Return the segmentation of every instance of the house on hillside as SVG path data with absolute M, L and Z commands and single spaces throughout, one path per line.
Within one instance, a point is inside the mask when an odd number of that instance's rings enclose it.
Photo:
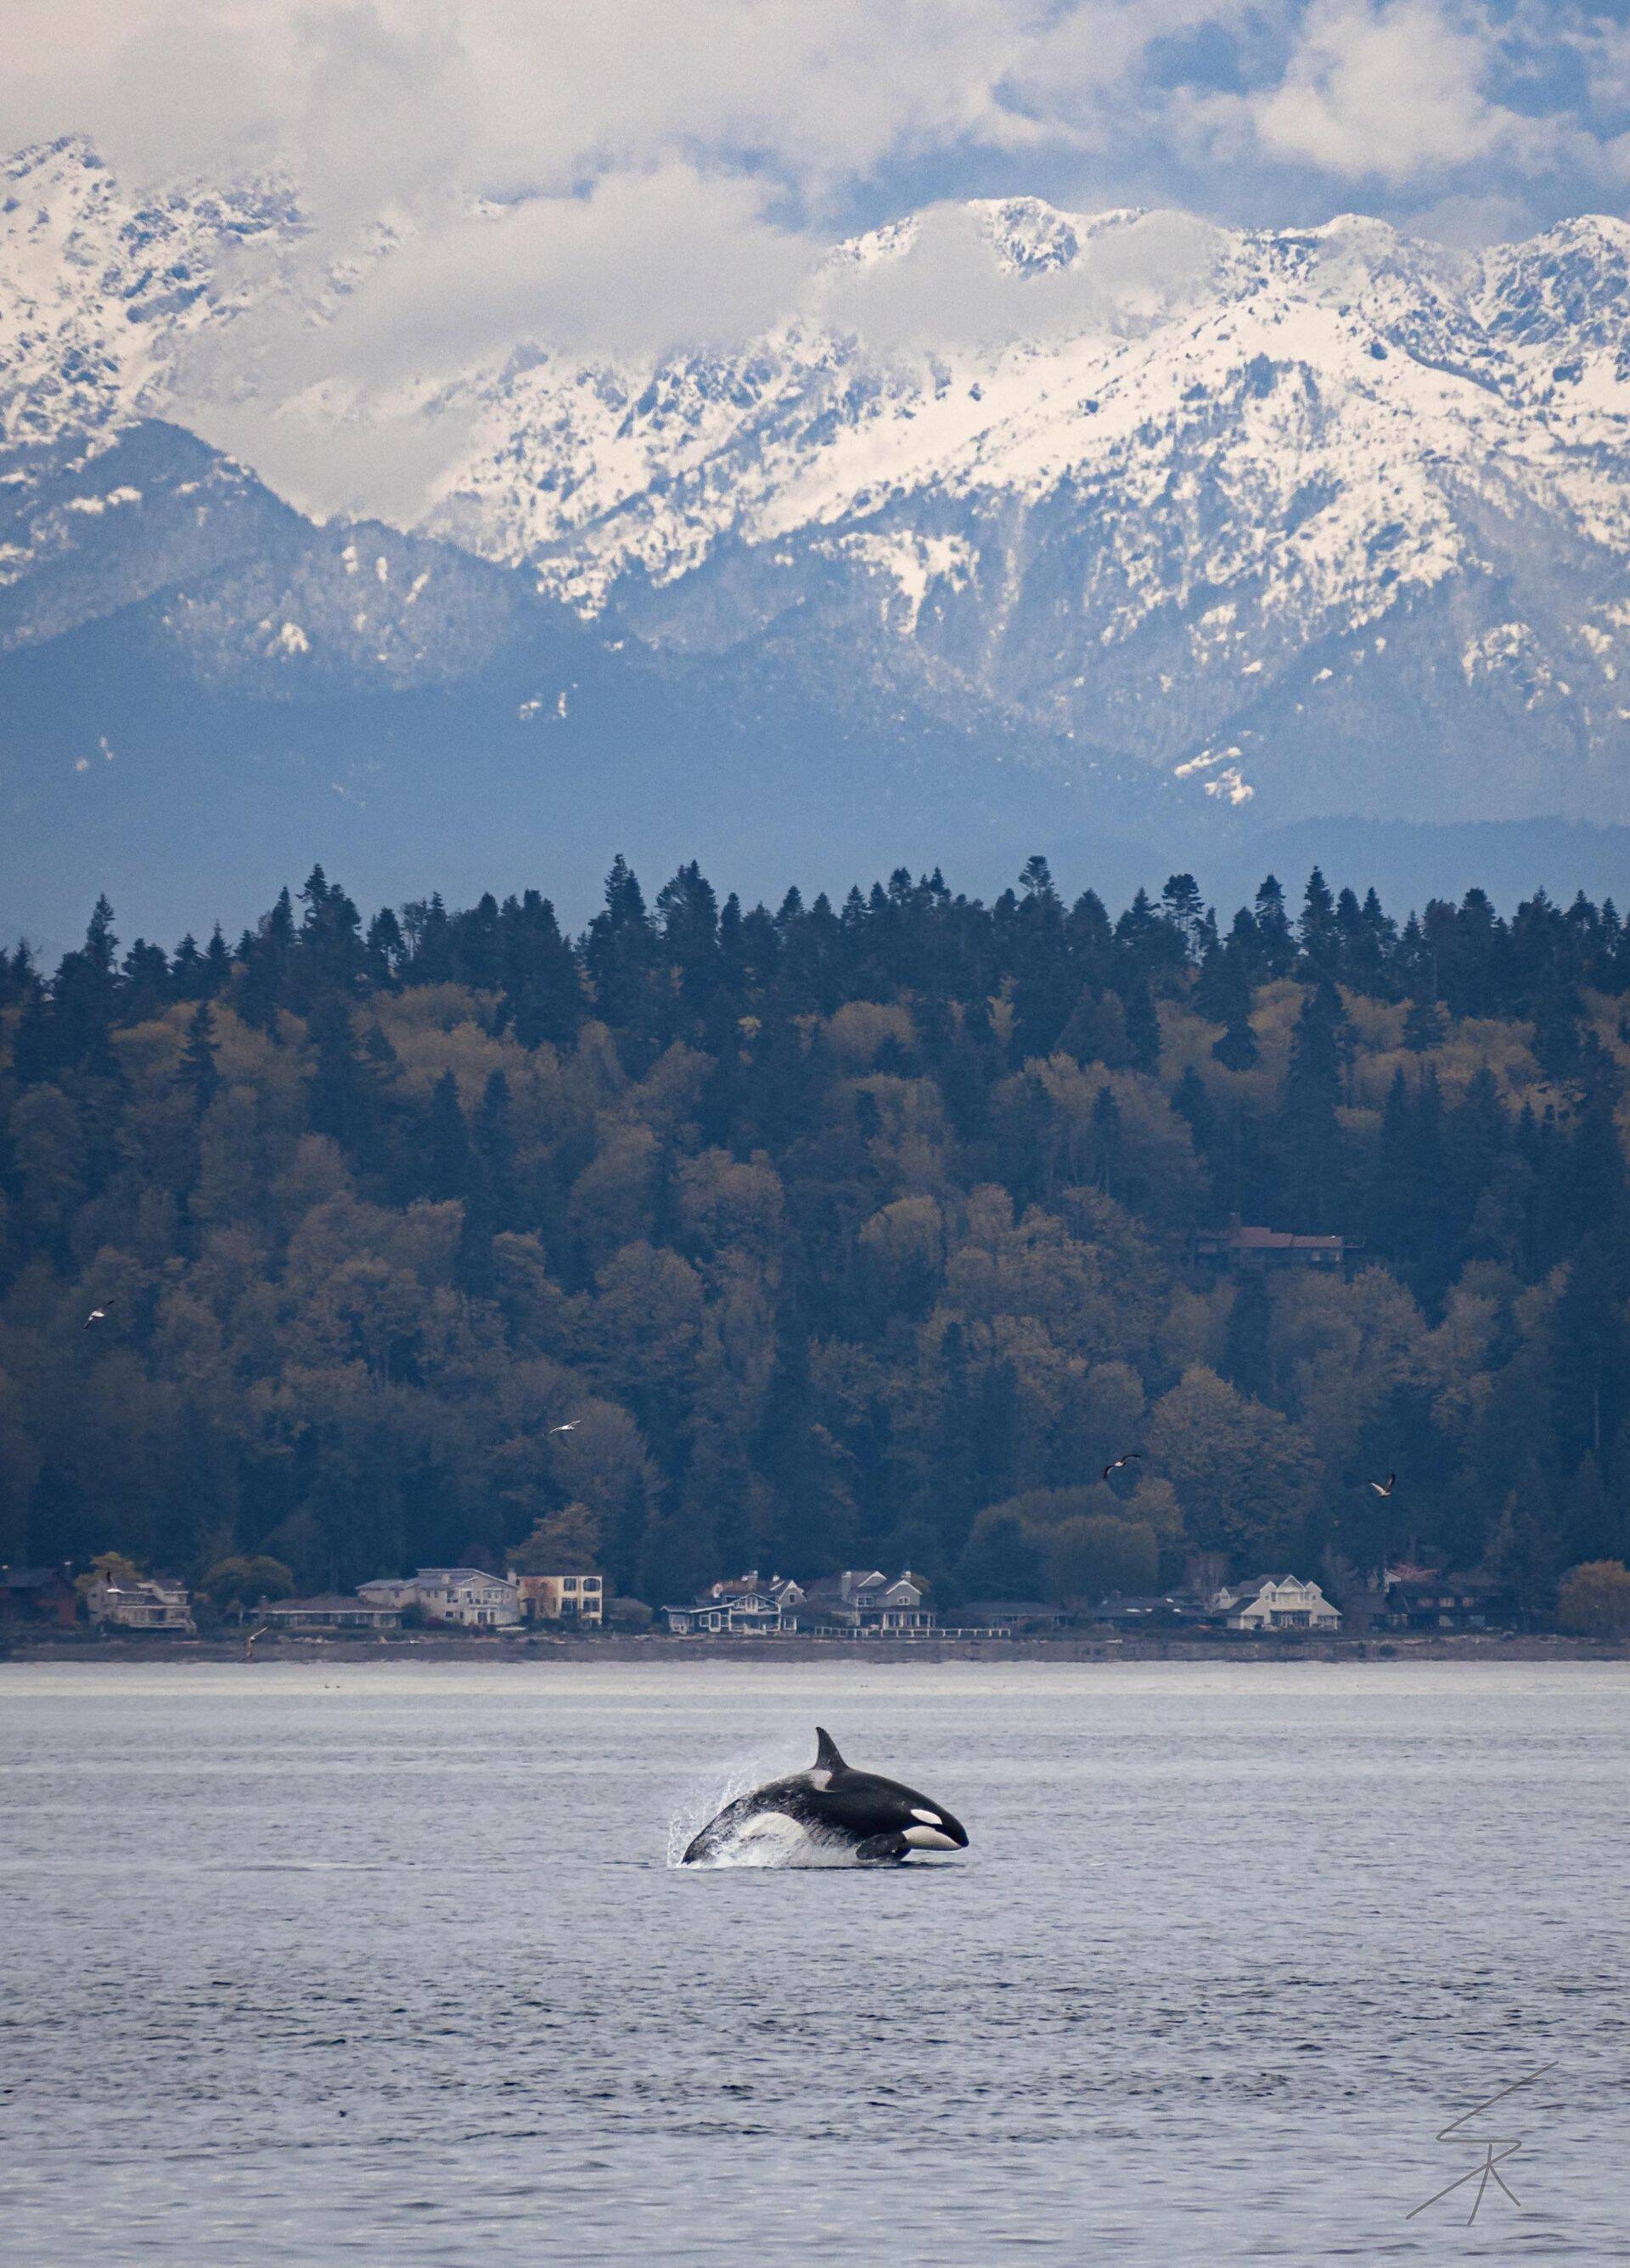
M 1325 1597 L 1318 1583 L 1304 1581 L 1288 1574 L 1256 1576 L 1220 1589 L 1211 1602 L 1211 1614 L 1229 1629 L 1251 1631 L 1303 1630 L 1333 1631 L 1340 1628 L 1340 1613 Z
M 372 1632 L 400 1627 L 400 1609 L 356 1595 L 333 1594 L 262 1603 L 256 1611 L 261 1624 L 277 1630 L 289 1631 L 324 1630 Z
M 401 1614 L 416 1608 L 430 1623 L 475 1629 L 508 1629 L 518 1626 L 521 1620 L 517 1584 L 513 1579 L 471 1567 L 429 1567 L 419 1569 L 411 1578 L 374 1579 L 358 1587 L 358 1596 L 365 1602 L 393 1609 Z
M 73 1628 L 77 1617 L 79 1595 L 63 1571 L 51 1567 L 0 1566 L 0 1624 L 25 1624 L 61 1628 Z
M 523 1623 L 554 1622 L 596 1627 L 602 1625 L 604 1610 L 604 1580 L 599 1575 L 581 1572 L 569 1575 L 510 1575 L 509 1579 L 516 1586 L 519 1614 Z
M 195 1636 L 196 1626 L 190 1610 L 190 1595 L 185 1587 L 169 1578 L 136 1579 L 119 1581 L 99 1573 L 85 1593 L 86 1611 L 92 1626 L 133 1631 L 154 1631 Z
M 1236 1217 L 1224 1228 L 1193 1231 L 1189 1243 L 1193 1262 L 1236 1274 L 1293 1271 L 1340 1274 L 1348 1256 L 1362 1248 L 1362 1242 L 1336 1234 L 1298 1234 L 1262 1226 L 1243 1225 Z

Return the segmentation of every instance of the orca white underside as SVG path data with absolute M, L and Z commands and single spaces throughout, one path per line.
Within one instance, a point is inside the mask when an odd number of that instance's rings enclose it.
M 697 1864 L 712 1869 L 840 1868 L 857 1865 L 855 1847 L 848 1838 L 812 1829 L 782 1813 L 767 1809 L 747 1817 L 714 1852 Z

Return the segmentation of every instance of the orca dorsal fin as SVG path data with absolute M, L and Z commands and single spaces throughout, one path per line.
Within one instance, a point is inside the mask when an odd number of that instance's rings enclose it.
M 846 1770 L 847 1766 L 829 1733 L 824 1727 L 816 1727 L 818 1746 L 814 1769 L 838 1771 Z

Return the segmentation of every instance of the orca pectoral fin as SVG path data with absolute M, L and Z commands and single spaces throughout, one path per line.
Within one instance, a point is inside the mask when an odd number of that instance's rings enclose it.
M 857 1845 L 855 1850 L 856 1863 L 863 1865 L 885 1865 L 901 1862 L 909 1857 L 911 1847 L 901 1832 L 892 1830 L 868 1837 Z

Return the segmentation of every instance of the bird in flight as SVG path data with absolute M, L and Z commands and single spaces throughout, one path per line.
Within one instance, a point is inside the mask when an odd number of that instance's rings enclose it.
M 548 1438 L 557 1434 L 565 1434 L 576 1428 L 582 1421 L 573 1420 L 548 1428 Z
M 88 1329 L 99 1322 L 106 1320 L 106 1310 L 102 1307 L 99 1306 L 92 1307 L 86 1318 L 81 1329 Z
M 1384 1498 L 1390 1497 L 1393 1491 L 1398 1478 L 1396 1472 L 1390 1472 L 1384 1483 L 1372 1481 L 1369 1484 L 1377 1495 Z
M 245 1660 L 252 1660 L 253 1647 L 258 1639 L 266 1634 L 268 1625 L 265 1625 L 246 1635 L 245 1642 Z
M 1112 1460 L 1104 1467 L 1102 1477 L 1105 1481 L 1108 1480 L 1112 1473 L 1123 1468 L 1132 1462 L 1142 1462 L 1141 1453 L 1128 1452 Z

